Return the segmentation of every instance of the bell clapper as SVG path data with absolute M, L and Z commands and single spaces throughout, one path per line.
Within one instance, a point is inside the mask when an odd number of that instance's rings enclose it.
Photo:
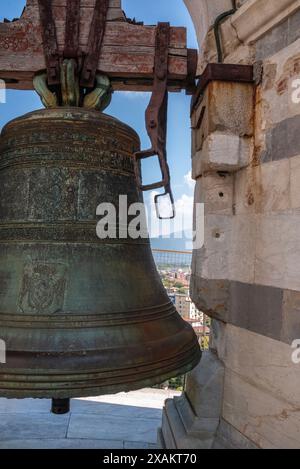
M 74 106 L 78 108 L 80 99 L 80 92 L 79 81 L 78 77 L 76 73 L 77 67 L 76 61 L 73 59 L 65 59 L 62 64 L 60 68 L 61 72 L 61 86 L 62 106 Z
M 70 399 L 68 398 L 64 398 L 66 399 L 52 399 L 52 403 L 51 410 L 52 413 L 57 415 L 61 415 L 69 413 L 70 409 Z

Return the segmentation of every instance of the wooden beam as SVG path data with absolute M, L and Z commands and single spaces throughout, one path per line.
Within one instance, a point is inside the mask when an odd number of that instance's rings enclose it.
M 108 19 L 98 67 L 98 71 L 108 75 L 112 79 L 115 90 L 122 89 L 129 89 L 134 91 L 151 90 L 153 77 L 156 27 L 137 24 L 128 21 L 122 11 L 120 0 L 110 0 Z M 44 70 L 46 66 L 42 41 L 42 33 L 37 0 L 27 0 L 26 8 L 20 20 L 8 23 L 0 23 L 0 78 L 6 80 L 8 88 L 19 89 L 33 89 L 32 80 L 36 72 Z M 174 27 L 171 31 L 171 37 L 169 55 L 169 69 L 170 89 L 176 89 L 185 88 L 188 73 L 186 37 L 186 28 Z M 96 0 L 81 0 L 79 45 L 82 52 L 86 52 L 93 9 Z M 67 0 L 53 0 L 53 12 L 56 25 L 59 49 L 62 54 L 64 49 Z

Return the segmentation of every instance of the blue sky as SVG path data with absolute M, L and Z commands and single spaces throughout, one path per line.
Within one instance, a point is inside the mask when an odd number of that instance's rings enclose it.
M 173 190 L 176 200 L 191 200 L 193 193 L 192 185 L 185 176 L 189 173 L 191 165 L 191 151 L 189 115 L 190 97 L 182 93 L 171 93 L 169 101 L 168 126 L 168 159 L 171 173 Z M 182 0 L 134 0 L 123 0 L 122 4 L 127 16 L 149 24 L 155 24 L 159 21 L 168 21 L 175 26 L 186 26 L 188 30 L 188 47 L 197 48 L 197 41 L 191 20 Z M 149 140 L 145 130 L 144 115 L 150 95 L 146 93 L 133 93 L 114 93 L 112 103 L 106 112 L 116 117 L 130 125 L 137 131 L 141 138 L 142 148 L 149 148 Z M 10 119 L 41 107 L 39 99 L 34 92 L 8 91 L 7 96 L 7 104 L 0 104 L 0 124 L 1 128 Z M 11 19 L 19 16 L 25 4 L 25 0 L 12 0 L 8 2 L 1 2 L 0 13 L 0 21 L 5 17 Z M 157 166 L 154 162 L 147 161 L 144 166 L 147 177 L 146 182 L 157 178 Z

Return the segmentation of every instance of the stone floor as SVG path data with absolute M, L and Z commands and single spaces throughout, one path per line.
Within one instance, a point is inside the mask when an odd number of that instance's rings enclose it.
M 178 394 L 170 391 L 151 389 L 146 389 L 129 393 L 83 399 L 72 399 L 71 404 L 71 412 L 66 415 L 58 416 L 50 413 L 50 400 L 14 400 L 0 399 L 0 449 L 28 449 L 60 448 L 73 449 L 79 448 L 96 449 L 123 449 L 156 448 L 157 430 L 161 423 L 162 409 L 165 399 Z

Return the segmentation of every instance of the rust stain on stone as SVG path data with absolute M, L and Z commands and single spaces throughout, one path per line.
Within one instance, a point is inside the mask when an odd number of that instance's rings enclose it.
M 263 86 L 263 91 L 267 91 L 273 88 L 274 86 L 275 81 L 277 73 L 277 64 L 273 63 L 266 63 L 264 67 Z
M 263 108 L 262 90 L 261 86 L 258 86 L 255 91 L 253 97 L 254 114 L 253 119 L 254 134 L 253 138 L 254 144 L 254 148 L 252 162 L 252 168 L 260 164 L 260 156 L 263 150 L 262 146 L 262 142 L 260 138 L 260 134 L 262 126 L 263 112 L 262 106 Z
M 254 144 L 253 158 L 249 169 L 247 189 L 245 193 L 245 201 L 248 207 L 251 207 L 255 205 L 255 211 L 260 211 L 262 202 L 262 194 L 261 171 L 261 155 L 264 149 L 265 142 L 261 138 L 261 134 L 263 115 L 263 109 L 262 86 L 258 86 L 255 91 L 253 100 L 254 112 L 254 134 L 253 138 Z
M 289 58 L 285 63 L 283 67 L 283 71 L 281 75 L 277 81 L 276 82 L 275 86 L 277 93 L 277 94 L 281 95 L 283 94 L 288 90 L 289 86 L 289 80 L 300 75 L 300 54 L 298 54 L 294 56 Z

